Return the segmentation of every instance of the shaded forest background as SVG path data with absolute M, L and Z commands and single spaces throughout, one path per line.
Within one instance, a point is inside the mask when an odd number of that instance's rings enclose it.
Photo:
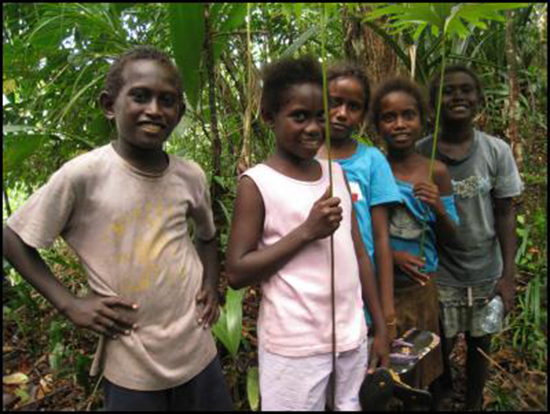
M 320 4 L 211 3 L 168 4 L 150 3 L 3 3 L 3 221 L 66 161 L 112 140 L 115 132 L 100 111 L 97 99 L 110 64 L 115 57 L 133 45 L 149 43 L 173 54 L 183 74 L 188 111 L 166 146 L 167 151 L 197 161 L 209 176 L 216 223 L 221 237 L 221 259 L 224 255 L 239 169 L 263 161 L 272 149 L 275 141 L 259 117 L 260 84 L 259 71 L 265 63 L 284 56 L 306 53 L 321 56 L 320 35 L 326 34 L 328 60 L 350 59 L 365 68 L 374 87 L 382 78 L 396 74 L 411 76 L 424 86 L 440 67 L 442 54 L 442 31 L 436 27 L 461 8 L 465 3 L 403 3 L 396 7 L 400 15 L 427 22 L 408 26 L 369 4 L 332 3 L 324 8 L 329 20 L 322 26 Z M 518 270 L 516 309 L 507 319 L 507 328 L 493 339 L 491 374 L 485 397 L 486 410 L 546 410 L 547 326 L 547 208 L 547 3 L 523 3 L 517 8 L 498 11 L 480 6 L 457 23 L 446 42 L 447 63 L 467 63 L 481 76 L 485 89 L 486 103 L 476 120 L 478 127 L 511 143 L 526 188 L 517 203 L 519 244 L 516 259 Z M 100 409 L 102 401 L 98 380 L 88 376 L 96 339 L 92 333 L 76 331 L 3 260 L 3 409 Z M 260 296 L 258 285 L 238 292 L 227 290 L 223 276 L 220 292 L 224 302 L 223 314 L 215 330 L 225 372 L 237 409 L 258 409 L 255 320 Z M 86 278 L 75 256 L 61 240 L 52 249 L 42 252 L 55 273 L 75 294 L 86 294 Z M 360 135 L 363 141 L 382 147 L 368 125 Z M 463 364 L 464 352 L 460 345 L 452 357 L 458 365 Z M 463 385 L 463 372 L 457 368 L 458 392 Z M 457 396 L 449 410 L 461 409 L 461 398 Z

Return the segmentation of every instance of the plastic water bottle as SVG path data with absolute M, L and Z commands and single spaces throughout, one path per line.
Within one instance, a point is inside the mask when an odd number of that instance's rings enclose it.
M 496 295 L 486 306 L 485 313 L 483 320 L 481 324 L 481 328 L 486 332 L 490 334 L 498 332 L 501 327 L 501 323 L 504 313 L 504 305 L 502 299 L 500 295 Z

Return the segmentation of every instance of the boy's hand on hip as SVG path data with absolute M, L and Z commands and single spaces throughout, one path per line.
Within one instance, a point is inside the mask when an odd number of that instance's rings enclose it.
M 219 302 L 217 290 L 215 287 L 203 286 L 200 290 L 196 297 L 198 314 L 198 322 L 205 329 L 212 326 L 218 319 L 220 314 L 219 307 Z
M 133 314 L 137 309 L 137 305 L 118 297 L 110 297 L 100 296 L 92 292 L 88 296 L 81 298 L 75 298 L 73 302 L 69 305 L 64 313 L 75 325 L 81 328 L 89 329 L 97 333 L 111 337 L 113 339 L 117 339 L 119 335 L 129 335 L 131 330 L 138 327 L 134 324 L 135 318 L 131 318 L 126 310 L 131 311 Z

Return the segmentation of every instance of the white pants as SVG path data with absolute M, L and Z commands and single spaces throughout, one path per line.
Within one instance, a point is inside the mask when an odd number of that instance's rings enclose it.
M 328 353 L 306 357 L 287 357 L 267 352 L 260 346 L 258 350 L 261 403 L 261 411 L 324 411 L 329 391 L 329 379 L 332 369 L 332 354 Z M 336 386 L 335 411 L 361 411 L 358 397 L 359 390 L 367 370 L 368 356 L 366 337 L 358 348 L 336 354 Z

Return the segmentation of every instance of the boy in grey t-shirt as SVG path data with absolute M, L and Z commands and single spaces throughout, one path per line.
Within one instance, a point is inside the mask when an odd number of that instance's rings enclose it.
M 457 234 L 462 243 L 460 247 L 442 246 L 438 249 L 440 263 L 438 283 L 442 310 L 441 315 L 444 337 L 443 344 L 445 371 L 439 382 L 440 388 L 452 388 L 452 384 L 448 359 L 458 332 L 465 332 L 468 351 L 466 366 L 467 386 L 466 409 L 481 410 L 483 401 L 483 392 L 488 370 L 488 361 L 477 349 L 490 354 L 490 335 L 482 329 L 481 325 L 488 301 L 497 294 L 502 297 L 507 314 L 514 305 L 515 281 L 515 267 L 514 262 L 516 245 L 515 216 L 512 198 L 521 194 L 522 183 L 509 146 L 504 141 L 486 134 L 473 128 L 473 120 L 478 106 L 483 100 L 482 86 L 474 72 L 464 66 L 452 66 L 445 70 L 441 110 L 441 120 L 442 128 L 437 145 L 436 158 L 447 165 L 451 176 L 460 223 Z M 429 157 L 432 151 L 433 137 L 428 136 L 416 144 L 420 153 Z M 431 82 L 430 93 L 430 103 L 434 106 L 440 79 L 437 75 Z M 436 393 L 436 400 L 445 393 Z
M 185 111 L 180 73 L 166 54 L 150 47 L 137 47 L 123 54 L 111 67 L 99 100 L 107 118 L 116 122 L 117 141 L 70 160 L 11 217 L 3 231 L 4 255 L 27 281 L 78 327 L 90 329 L 101 335 L 91 374 L 103 370 L 106 409 L 131 411 L 150 410 L 231 410 L 231 404 L 217 355 L 216 345 L 209 328 L 219 316 L 217 291 L 219 272 L 216 235 L 205 174 L 197 164 L 164 153 L 163 146 Z M 74 296 L 54 276 L 36 249 L 49 247 L 59 234 L 79 257 L 87 273 L 91 294 L 83 298 Z M 195 222 L 196 248 L 191 240 L 188 228 L 188 218 Z

